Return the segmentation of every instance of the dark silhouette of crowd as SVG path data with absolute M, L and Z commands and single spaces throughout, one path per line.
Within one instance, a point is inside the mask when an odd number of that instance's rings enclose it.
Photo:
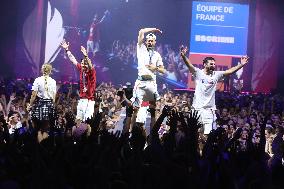
M 0 112 L 0 188 L 61 188 L 71 189 L 80 188 L 125 189 L 178 188 L 215 189 L 219 188 L 234 189 L 255 189 L 265 188 L 277 189 L 284 188 L 284 160 L 283 156 L 284 148 L 284 97 L 278 94 L 251 94 L 216 92 L 217 109 L 217 122 L 218 128 L 207 135 L 202 135 L 202 125 L 198 120 L 198 113 L 190 109 L 193 96 L 192 92 L 163 91 L 162 100 L 157 103 L 157 117 L 149 134 L 145 135 L 144 127 L 139 124 L 134 124 L 130 132 L 126 131 L 109 132 L 119 120 L 119 113 L 124 108 L 117 93 L 122 90 L 116 88 L 110 83 L 102 83 L 97 88 L 96 109 L 94 117 L 86 122 L 90 129 L 85 124 L 79 125 L 75 124 L 76 105 L 78 98 L 77 84 L 67 83 L 61 83 L 58 87 L 58 94 L 56 100 L 57 116 L 53 121 L 49 133 L 49 137 L 38 144 L 29 114 L 26 110 L 27 99 L 29 99 L 32 79 L 24 80 L 2 80 L 0 91 L 1 95 Z

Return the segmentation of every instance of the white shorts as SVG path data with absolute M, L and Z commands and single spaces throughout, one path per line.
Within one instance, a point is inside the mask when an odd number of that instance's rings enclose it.
M 147 117 L 148 111 L 147 111 L 149 107 L 150 106 L 142 106 L 144 107 L 140 107 L 137 113 L 136 121 L 137 123 L 141 123 L 145 124 Z
M 81 99 L 78 101 L 77 110 L 77 114 L 76 119 L 81 119 L 79 120 L 85 121 L 89 118 L 92 118 L 94 111 L 95 101 L 93 101 L 86 99 Z
M 160 99 L 157 89 L 157 85 L 155 81 L 146 81 L 136 80 L 133 91 L 133 96 L 131 100 L 131 101 L 136 103 L 135 106 L 141 107 L 142 102 L 145 101 L 155 101 Z
M 198 111 L 198 115 L 200 115 L 200 117 L 199 121 L 203 124 L 204 128 L 204 134 L 209 134 L 211 130 L 215 130 L 217 128 L 216 125 L 216 117 L 215 110 L 209 109 L 198 109 L 200 110 L 196 110 Z

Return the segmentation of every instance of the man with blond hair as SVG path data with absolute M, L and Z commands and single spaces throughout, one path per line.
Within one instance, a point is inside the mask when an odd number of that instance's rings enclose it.
M 161 56 L 155 49 L 156 41 L 156 36 L 153 32 L 163 33 L 160 29 L 154 28 L 144 28 L 139 31 L 138 37 L 137 50 L 138 68 L 137 66 L 138 72 L 138 77 L 135 83 L 133 91 L 133 96 L 131 100 L 133 102 L 133 106 L 137 108 L 140 111 L 148 111 L 144 108 L 140 108 L 143 101 L 149 101 L 151 105 L 155 107 L 156 100 L 159 100 L 159 95 L 157 89 L 156 76 L 158 72 L 164 74 L 165 72 Z M 138 112 L 136 119 L 136 122 L 145 123 L 145 116 L 144 116 L 146 112 L 142 113 L 143 112 Z M 145 33 L 149 33 L 146 36 L 146 41 L 144 38 Z

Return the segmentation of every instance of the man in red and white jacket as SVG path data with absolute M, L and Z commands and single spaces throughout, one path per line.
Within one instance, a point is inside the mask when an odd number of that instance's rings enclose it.
M 82 45 L 81 48 L 81 52 L 83 53 L 84 57 L 81 61 L 82 62 L 78 62 L 69 49 L 69 42 L 64 41 L 60 44 L 65 50 L 71 62 L 76 66 L 79 71 L 80 75 L 80 82 L 79 80 L 80 88 L 80 94 L 79 92 L 80 99 L 77 106 L 77 114 L 76 119 L 78 119 L 82 121 L 84 121 L 93 116 L 95 103 L 94 98 L 96 86 L 96 71 L 91 61 L 88 57 L 88 55 L 86 50 Z

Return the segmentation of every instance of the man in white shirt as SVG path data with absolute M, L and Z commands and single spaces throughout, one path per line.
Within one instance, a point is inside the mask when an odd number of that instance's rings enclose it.
M 155 49 L 156 41 L 156 37 L 153 33 L 149 33 L 146 37 L 145 44 L 144 41 L 144 34 L 150 32 L 157 32 L 162 33 L 162 31 L 156 28 L 144 28 L 139 31 L 137 47 L 138 71 L 138 77 L 135 83 L 133 91 L 133 96 L 131 100 L 134 107 L 138 108 L 138 111 L 146 111 L 143 109 L 139 109 L 143 101 L 149 101 L 151 105 L 155 106 L 155 102 L 159 99 L 159 95 L 157 90 L 156 77 L 157 72 L 161 73 L 165 73 L 165 71 L 162 60 L 161 56 Z M 141 123 L 145 119 L 141 117 L 137 116 L 136 121 Z M 144 115 L 144 113 L 138 113 L 138 115 Z
M 215 101 L 215 94 L 217 83 L 225 76 L 231 75 L 240 69 L 249 62 L 247 56 L 241 58 L 241 64 L 240 64 L 225 71 L 215 71 L 215 59 L 211 57 L 207 57 L 203 60 L 203 64 L 204 68 L 202 70 L 193 66 L 189 60 L 186 56 L 187 48 L 182 46 L 180 52 L 182 59 L 189 69 L 189 70 L 193 75 L 195 79 L 195 84 L 196 84 L 193 102 L 192 107 L 199 112 L 201 121 L 204 126 L 204 134 L 209 134 L 212 129 L 216 129 L 216 117 L 215 112 L 216 108 Z

